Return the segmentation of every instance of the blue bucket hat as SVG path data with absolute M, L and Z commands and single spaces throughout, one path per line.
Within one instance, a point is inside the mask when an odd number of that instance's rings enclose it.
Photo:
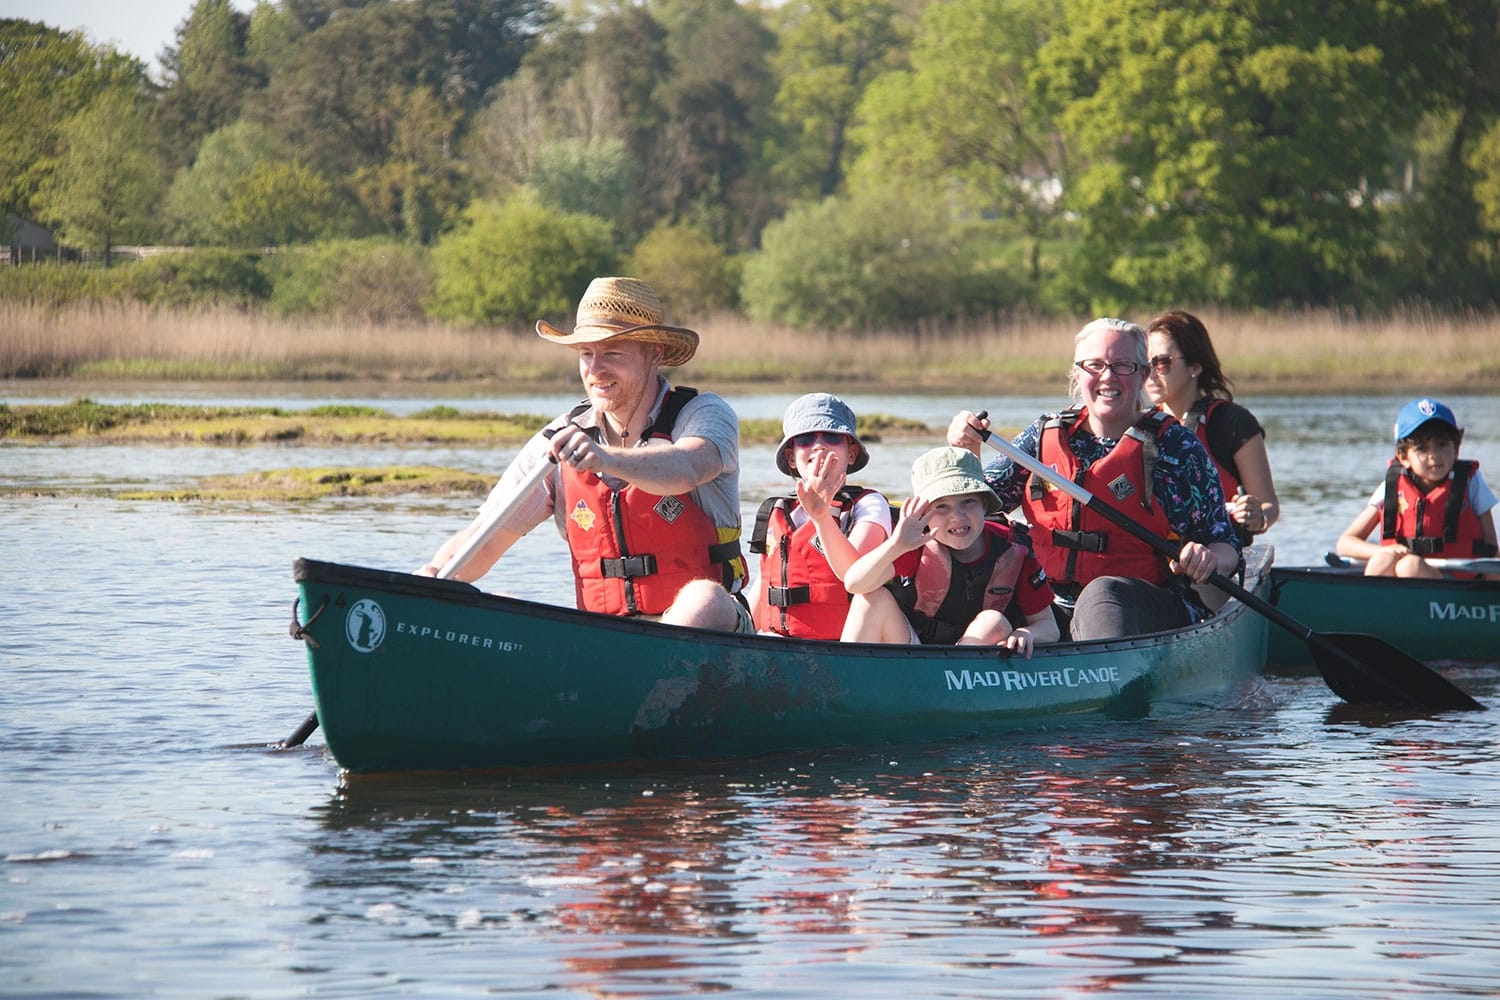
M 798 475 L 788 460 L 788 447 L 794 437 L 800 434 L 813 431 L 826 431 L 846 435 L 857 448 L 846 471 L 851 473 L 863 468 L 868 462 L 868 451 L 858 437 L 856 431 L 856 418 L 851 408 L 837 396 L 826 393 L 811 393 L 794 400 L 785 411 L 783 422 L 784 436 L 776 450 L 776 465 L 781 472 L 794 478 Z
M 1397 444 L 1403 439 L 1411 436 L 1422 424 L 1435 420 L 1453 427 L 1455 431 L 1461 430 L 1451 409 L 1439 401 L 1426 397 L 1410 402 L 1403 406 L 1397 417 L 1394 428 L 1394 439 Z

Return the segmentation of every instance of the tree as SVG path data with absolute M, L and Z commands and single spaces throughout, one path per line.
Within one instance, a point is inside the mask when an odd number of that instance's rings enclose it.
M 1215 301 L 1239 305 L 1337 302 L 1359 285 L 1373 261 L 1379 220 L 1369 184 L 1383 177 L 1394 134 L 1409 126 L 1416 110 L 1397 99 L 1399 74 L 1372 40 L 1390 41 L 1423 12 L 1408 5 L 1315 5 L 1296 0 L 1274 0 L 1249 7 L 1199 0 L 1167 6 L 1148 0 L 1067 0 L 1066 29 L 1049 40 L 1040 53 L 1042 87 L 1064 110 L 1060 122 L 1083 166 L 1074 173 L 1065 202 L 1079 217 L 1083 243 L 1075 262 L 1080 288 L 1096 309 L 1139 303 Z
M 1033 290 L 1042 284 L 1041 248 L 1061 210 L 1055 194 L 1068 180 L 1068 159 L 1055 131 L 1053 110 L 1029 85 L 1041 47 L 1062 23 L 1061 0 L 956 0 L 927 8 L 917 26 L 907 68 L 889 72 L 869 85 L 854 133 L 862 151 L 851 173 L 850 186 L 885 186 L 889 177 L 904 177 L 953 205 L 957 217 L 999 219 L 1003 235 L 1018 235 L 1025 243 L 1026 266 Z
M 118 88 L 100 95 L 61 127 L 58 165 L 37 198 L 40 216 L 56 227 L 62 243 L 99 250 L 106 268 L 111 264 L 111 245 L 124 238 L 141 238 L 149 232 L 160 190 L 160 167 L 149 117 L 140 96 L 128 90 Z
M 764 228 L 761 250 L 745 263 L 740 297 L 750 315 L 759 320 L 804 327 L 859 331 L 964 311 L 970 257 L 954 235 L 945 205 L 894 185 L 881 190 L 869 189 L 798 206 Z
M 823 198 L 841 189 L 854 114 L 871 80 L 902 65 L 906 49 L 895 6 L 887 0 L 804 0 L 780 7 L 781 25 L 778 50 L 773 62 L 780 83 L 774 106 L 791 133 L 780 170 L 790 176 L 795 190 Z
M 244 182 L 259 162 L 286 158 L 287 153 L 263 127 L 248 121 L 239 121 L 216 131 L 203 140 L 193 164 L 178 171 L 167 193 L 164 203 L 164 213 L 172 238 L 198 244 L 228 245 L 237 242 L 228 225 L 230 206 Z
M 565 317 L 581 291 L 594 276 L 612 272 L 616 262 L 612 233 L 605 221 L 544 206 L 534 195 L 522 189 L 503 202 L 477 200 L 468 207 L 459 226 L 439 239 L 431 253 L 436 285 L 428 311 L 437 318 L 469 324 L 527 322 L 539 317 Z
M 259 161 L 238 185 L 224 212 L 223 223 L 229 242 L 242 246 L 280 246 L 328 235 L 338 211 L 338 204 L 330 184 L 312 168 L 295 161 Z
M 397 233 L 414 243 L 429 243 L 444 222 L 457 216 L 467 192 L 454 141 L 461 114 L 441 101 L 428 87 L 405 91 L 393 90 L 382 113 L 387 116 L 391 135 L 387 159 L 377 166 L 358 168 L 350 181 L 364 209 L 390 233 Z
M 89 45 L 81 32 L 63 32 L 38 23 L 14 19 L 0 19 L 0 216 L 13 215 L 31 219 L 37 216 L 36 196 L 57 166 L 57 147 L 65 123 L 88 106 L 100 94 L 117 88 L 145 93 L 150 89 L 145 66 L 140 61 L 107 48 Z
M 167 48 L 162 58 L 166 81 L 160 109 L 165 131 L 174 138 L 170 147 L 175 164 L 189 162 L 202 138 L 238 119 L 244 102 L 264 83 L 245 52 L 251 17 L 235 9 L 229 0 L 197 0 L 188 17 L 177 27 L 176 44 Z

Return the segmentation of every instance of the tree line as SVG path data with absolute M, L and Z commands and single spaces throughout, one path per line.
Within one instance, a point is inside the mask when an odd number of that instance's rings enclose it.
M 191 245 L 197 261 L 153 262 L 150 278 L 90 278 L 95 289 L 154 289 L 190 278 L 212 293 L 289 311 L 378 309 L 465 323 L 509 323 L 563 315 L 593 274 L 627 269 L 657 283 L 674 315 L 729 308 L 785 325 L 853 330 L 1013 310 L 1098 313 L 1173 304 L 1378 310 L 1418 301 L 1442 309 L 1492 308 L 1500 279 L 1500 0 L 792 0 L 770 7 L 724 0 L 655 0 L 559 5 L 540 0 L 261 0 L 246 14 L 226 0 L 198 0 L 163 54 L 159 81 L 137 59 L 36 21 L 0 20 L 0 217 L 44 222 L 68 245 L 107 253 L 117 243 Z M 81 289 L 80 279 L 5 276 L 0 295 L 54 284 Z

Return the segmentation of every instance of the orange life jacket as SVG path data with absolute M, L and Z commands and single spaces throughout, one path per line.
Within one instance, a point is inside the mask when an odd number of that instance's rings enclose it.
M 771 497 L 760 506 L 749 545 L 750 552 L 762 555 L 759 583 L 760 595 L 755 620 L 756 630 L 809 638 L 837 639 L 841 636 L 851 597 L 817 545 L 816 527 L 810 520 L 793 529 L 791 515 L 798 501 L 793 497 Z M 846 486 L 836 494 L 833 505 L 841 532 L 847 536 L 854 526 L 853 507 L 870 490 Z
M 1492 556 L 1496 554 L 1496 545 L 1485 541 L 1481 522 L 1468 503 L 1468 485 L 1478 466 L 1477 460 L 1457 460 L 1449 477 L 1425 493 L 1398 460 L 1393 459 L 1387 469 L 1383 507 L 1381 544 L 1386 545 L 1404 544 L 1413 554 L 1451 557 Z
M 1166 559 L 1150 546 L 1033 474 L 1022 504 L 1033 527 L 1031 537 L 1038 558 L 1052 582 L 1083 585 L 1100 576 L 1115 575 L 1142 579 L 1164 585 L 1170 577 Z M 1044 424 L 1038 443 L 1038 459 L 1088 490 L 1095 497 L 1162 538 L 1173 535 L 1165 510 L 1153 499 L 1152 484 L 1160 434 L 1178 421 L 1162 411 L 1149 411 L 1131 426 L 1112 451 L 1084 470 L 1069 446 L 1069 437 L 1085 424 L 1086 409 L 1066 410 Z
M 979 559 L 967 564 L 956 561 L 952 549 L 933 539 L 926 542 L 920 548 L 896 561 L 897 577 L 886 583 L 923 645 L 954 645 L 977 615 L 984 610 L 1006 611 L 1012 601 L 1029 549 L 1010 526 L 994 521 L 984 522 L 985 549 Z
M 737 528 L 719 528 L 694 501 L 690 492 L 667 496 L 656 495 L 628 483 L 618 490 L 596 475 L 565 464 L 561 467 L 562 493 L 559 502 L 567 504 L 566 531 L 575 578 L 577 608 L 612 615 L 662 614 L 670 605 L 681 587 L 693 579 L 711 579 L 733 593 L 747 576 Z M 697 391 L 683 386 L 670 391 L 657 418 L 643 437 L 671 439 L 678 414 Z M 587 412 L 588 403 L 572 412 Z

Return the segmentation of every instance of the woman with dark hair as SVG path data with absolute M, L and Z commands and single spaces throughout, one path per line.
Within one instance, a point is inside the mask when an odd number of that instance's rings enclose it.
M 1203 321 L 1190 313 L 1173 310 L 1160 315 L 1147 326 L 1149 374 L 1144 388 L 1151 401 L 1195 433 L 1218 465 L 1228 513 L 1244 546 L 1252 543 L 1255 536 L 1265 532 L 1279 517 L 1279 504 L 1270 467 L 1263 428 L 1251 412 L 1233 401 L 1232 382 L 1225 376 Z

